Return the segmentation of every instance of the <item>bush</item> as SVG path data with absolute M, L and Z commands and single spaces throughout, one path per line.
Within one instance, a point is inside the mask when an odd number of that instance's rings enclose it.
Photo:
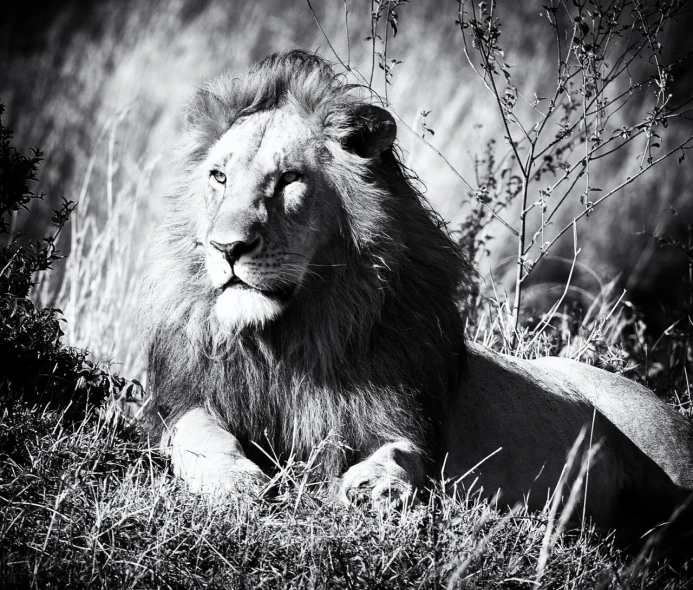
M 51 403 L 59 407 L 70 408 L 70 415 L 82 415 L 88 403 L 99 404 L 108 396 L 120 392 L 127 385 L 127 381 L 111 374 L 107 367 L 89 362 L 87 351 L 65 346 L 60 342 L 63 332 L 60 324 L 64 319 L 60 310 L 51 308 L 38 309 L 28 297 L 33 286 L 36 273 L 50 270 L 53 263 L 61 258 L 56 249 L 57 240 L 76 204 L 64 199 L 61 207 L 53 211 L 51 234 L 39 240 L 27 240 L 14 228 L 18 213 L 43 196 L 32 191 L 42 154 L 35 149 L 31 157 L 22 156 L 11 144 L 13 134 L 1 123 L 4 105 L 0 104 L 0 355 L 4 369 L 0 372 L 0 408 L 9 410 L 18 403 Z

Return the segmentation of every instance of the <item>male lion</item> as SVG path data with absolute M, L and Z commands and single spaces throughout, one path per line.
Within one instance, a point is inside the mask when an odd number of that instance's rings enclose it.
M 591 462 L 585 499 L 587 512 L 598 525 L 629 527 L 634 533 L 667 518 L 693 487 L 693 427 L 649 391 L 623 378 L 580 363 L 550 358 L 530 362 L 500 355 L 463 341 L 464 318 L 457 305 L 468 283 L 466 262 L 420 193 L 412 185 L 395 149 L 396 124 L 386 110 L 367 103 L 355 88 L 345 85 L 324 60 L 301 50 L 269 56 L 242 78 L 221 77 L 196 94 L 187 108 L 185 141 L 166 220 L 155 237 L 142 305 L 152 394 L 149 422 L 153 436 L 169 449 L 174 470 L 196 492 L 234 492 L 266 482 L 267 456 L 307 458 L 318 443 L 332 436 L 344 444 L 324 446 L 319 476 L 338 479 L 338 493 L 346 503 L 365 493 L 376 503 L 407 495 L 430 476 L 456 478 L 473 470 L 477 488 L 507 505 L 526 500 L 530 507 L 541 507 L 559 483 L 568 452 L 583 428 L 587 430 L 582 452 L 599 445 L 600 452 Z

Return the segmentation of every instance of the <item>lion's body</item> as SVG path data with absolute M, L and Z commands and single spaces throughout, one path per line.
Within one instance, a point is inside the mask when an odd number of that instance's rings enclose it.
M 448 477 L 459 477 L 500 446 L 504 448 L 477 468 L 486 494 L 501 490 L 505 502 L 513 503 L 529 493 L 532 505 L 541 505 L 560 475 L 568 451 L 583 425 L 603 448 L 590 470 L 587 508 L 597 521 L 609 526 L 630 489 L 648 490 L 659 481 L 669 509 L 679 498 L 669 487 L 690 487 L 693 462 L 690 425 L 637 385 L 578 364 L 527 363 L 472 349 L 467 359 L 459 301 L 466 288 L 467 267 L 458 249 L 408 177 L 394 149 L 395 124 L 386 111 L 367 104 L 339 80 L 324 61 L 303 51 L 271 56 L 242 79 L 223 78 L 196 95 L 188 110 L 187 139 L 181 150 L 178 180 L 166 220 L 155 239 L 140 313 L 145 321 L 152 398 L 148 419 L 152 434 L 169 446 L 175 470 L 196 490 L 230 490 L 263 478 L 263 455 L 252 442 L 265 447 L 281 459 L 291 454 L 305 460 L 322 440 L 332 437 L 352 449 L 328 444 L 320 457 L 323 477 L 341 477 L 340 495 L 346 502 L 363 487 L 377 500 L 397 488 L 401 493 L 426 483 L 425 476 L 439 474 L 444 460 Z
M 587 450 L 590 444 L 600 447 L 590 466 L 586 487 L 588 510 L 594 521 L 605 527 L 632 528 L 634 533 L 665 520 L 693 489 L 693 429 L 689 420 L 675 413 L 651 392 L 627 379 L 581 363 L 555 357 L 526 361 L 498 354 L 470 344 L 467 364 L 459 394 L 448 411 L 446 448 L 450 451 L 445 470 L 451 475 L 462 475 L 482 462 L 464 482 L 479 478 L 475 486 L 483 486 L 486 496 L 500 489 L 502 502 L 511 505 L 527 498 L 530 509 L 545 506 L 549 493 L 555 490 L 565 467 L 568 452 L 584 428 L 585 435 L 581 450 Z M 578 470 L 582 452 L 572 473 Z M 567 498 L 569 481 L 564 492 Z

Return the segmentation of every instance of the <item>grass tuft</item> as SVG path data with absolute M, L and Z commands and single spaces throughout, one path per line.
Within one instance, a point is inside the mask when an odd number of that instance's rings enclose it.
M 503 513 L 471 492 L 458 499 L 441 492 L 442 485 L 435 485 L 424 500 L 391 517 L 363 509 L 347 509 L 330 498 L 325 485 L 302 486 L 309 464 L 291 464 L 278 475 L 280 493 L 272 502 L 249 498 L 214 504 L 188 493 L 170 476 L 157 452 L 132 443 L 125 432 L 94 414 L 68 427 L 59 413 L 35 407 L 4 415 L 0 424 L 1 472 L 0 505 L 0 577 L 9 587 L 134 588 L 483 588 L 491 587 L 516 588 L 558 587 L 567 588 L 689 587 L 693 580 L 691 563 L 676 571 L 666 564 L 630 560 L 615 549 L 611 537 L 602 538 L 590 529 L 563 531 L 556 503 L 548 502 L 543 512 L 531 513 L 522 505 Z

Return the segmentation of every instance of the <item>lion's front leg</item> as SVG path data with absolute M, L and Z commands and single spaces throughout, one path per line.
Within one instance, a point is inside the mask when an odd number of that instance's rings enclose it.
M 239 442 L 234 436 L 219 425 L 208 412 L 201 408 L 195 408 L 185 413 L 177 422 L 170 433 L 164 436 L 169 440 L 164 441 L 165 451 L 170 455 L 174 472 L 178 477 L 182 478 L 193 492 L 213 494 L 217 496 L 229 493 L 239 493 L 243 492 L 260 493 L 269 479 L 256 464 L 246 458 Z
M 411 500 L 416 488 L 424 485 L 425 471 L 421 452 L 409 441 L 398 441 L 383 445 L 364 460 L 350 467 L 339 481 L 338 497 L 346 505 L 369 499 L 375 508 L 398 507 Z

